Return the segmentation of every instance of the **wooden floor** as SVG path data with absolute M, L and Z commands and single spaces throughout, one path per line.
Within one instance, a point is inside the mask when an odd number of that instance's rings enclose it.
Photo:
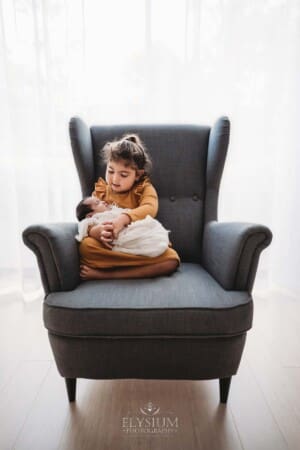
M 300 449 L 300 299 L 296 299 L 274 292 L 266 297 L 255 295 L 254 327 L 249 333 L 239 372 L 233 377 L 227 406 L 219 404 L 218 381 L 179 381 L 133 380 L 99 381 L 79 379 L 77 383 L 77 402 L 73 405 L 68 403 L 64 381 L 57 372 L 48 341 L 47 333 L 42 324 L 42 301 L 25 304 L 16 297 L 0 299 L 0 399 L 0 449 L 55 450 L 137 449 L 206 450 L 259 450 Z M 159 425 L 151 435 L 145 425 L 143 434 L 134 434 L 129 426 L 130 417 L 146 418 L 143 412 L 150 401 L 169 421 L 166 426 Z

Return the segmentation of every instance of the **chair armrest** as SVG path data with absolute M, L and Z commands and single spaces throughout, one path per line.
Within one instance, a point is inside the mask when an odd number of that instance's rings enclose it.
M 79 269 L 80 261 L 79 257 L 78 244 L 74 237 L 77 232 L 77 223 L 52 223 L 50 224 L 42 224 L 29 226 L 24 230 L 22 235 L 24 243 L 34 252 L 37 258 L 43 285 L 46 295 L 50 292 L 72 290 L 79 284 L 80 280 Z
M 253 287 L 260 254 L 272 241 L 272 234 L 268 227 L 258 224 L 235 222 L 222 222 L 212 221 L 207 223 L 204 230 L 202 258 L 202 265 L 219 283 L 225 290 L 239 290 L 251 292 Z

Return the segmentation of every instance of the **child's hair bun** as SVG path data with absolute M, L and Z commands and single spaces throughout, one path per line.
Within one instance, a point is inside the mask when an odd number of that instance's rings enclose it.
M 138 135 L 134 134 L 128 134 L 124 136 L 123 139 L 134 143 L 140 145 L 141 143 L 141 141 Z

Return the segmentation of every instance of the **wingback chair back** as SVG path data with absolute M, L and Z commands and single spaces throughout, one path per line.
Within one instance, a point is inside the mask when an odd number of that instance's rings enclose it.
M 228 117 L 222 117 L 217 121 L 212 129 L 208 126 L 184 125 L 152 125 L 92 126 L 89 130 L 80 118 L 74 117 L 70 123 L 70 133 L 73 152 L 80 180 L 83 197 L 89 195 L 94 189 L 94 182 L 100 177 L 105 178 L 105 164 L 101 157 L 101 150 L 107 141 L 112 141 L 116 138 L 120 138 L 126 133 L 137 133 L 145 144 L 153 161 L 153 169 L 151 175 L 152 182 L 158 192 L 159 200 L 159 210 L 157 218 L 170 232 L 170 239 L 173 246 L 180 255 L 183 262 L 200 262 L 204 224 L 208 221 L 217 219 L 217 208 L 219 185 L 226 156 L 229 139 L 230 125 Z

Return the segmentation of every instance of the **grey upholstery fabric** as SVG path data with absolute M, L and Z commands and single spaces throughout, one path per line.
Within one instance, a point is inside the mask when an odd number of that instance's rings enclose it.
M 172 335 L 225 336 L 243 333 L 252 326 L 252 297 L 246 292 L 224 291 L 220 285 L 198 264 L 184 263 L 177 272 L 170 277 L 161 277 L 153 279 L 127 280 L 103 280 L 100 285 L 97 281 L 81 284 L 74 291 L 53 293 L 46 297 L 44 307 L 44 325 L 51 333 L 75 336 L 135 336 Z
M 272 239 L 272 234 L 266 226 L 247 223 L 232 222 L 226 223 L 220 223 L 216 221 L 206 223 L 203 242 L 202 263 L 203 267 L 221 284 L 224 289 L 233 290 L 243 290 L 251 292 L 257 268 L 258 256 L 264 248 L 268 246 Z
M 33 225 L 26 228 L 23 233 L 23 239 L 25 244 L 36 254 L 45 293 L 74 289 L 80 281 L 79 270 L 79 260 L 78 245 L 74 238 L 77 231 L 77 224 L 73 223 L 53 223 L 49 224 Z
M 238 368 L 245 342 L 246 333 L 226 338 L 172 337 L 129 337 L 117 338 L 113 336 L 105 338 L 69 338 L 49 333 L 49 337 L 58 370 L 63 377 L 76 378 L 103 379 L 135 378 L 140 379 L 177 379 L 194 380 L 229 377 L 235 374 Z
M 69 127 L 70 138 L 75 162 L 79 177 L 82 190 L 83 197 L 89 195 L 92 191 L 92 187 L 95 179 L 94 156 L 90 130 L 84 122 L 79 117 L 75 117 L 70 120 Z
M 216 122 L 212 128 L 209 135 L 207 163 L 206 178 L 206 190 L 205 213 L 204 223 L 218 219 L 218 202 L 219 188 L 225 162 L 229 141 L 230 123 L 227 117 L 221 117 Z

